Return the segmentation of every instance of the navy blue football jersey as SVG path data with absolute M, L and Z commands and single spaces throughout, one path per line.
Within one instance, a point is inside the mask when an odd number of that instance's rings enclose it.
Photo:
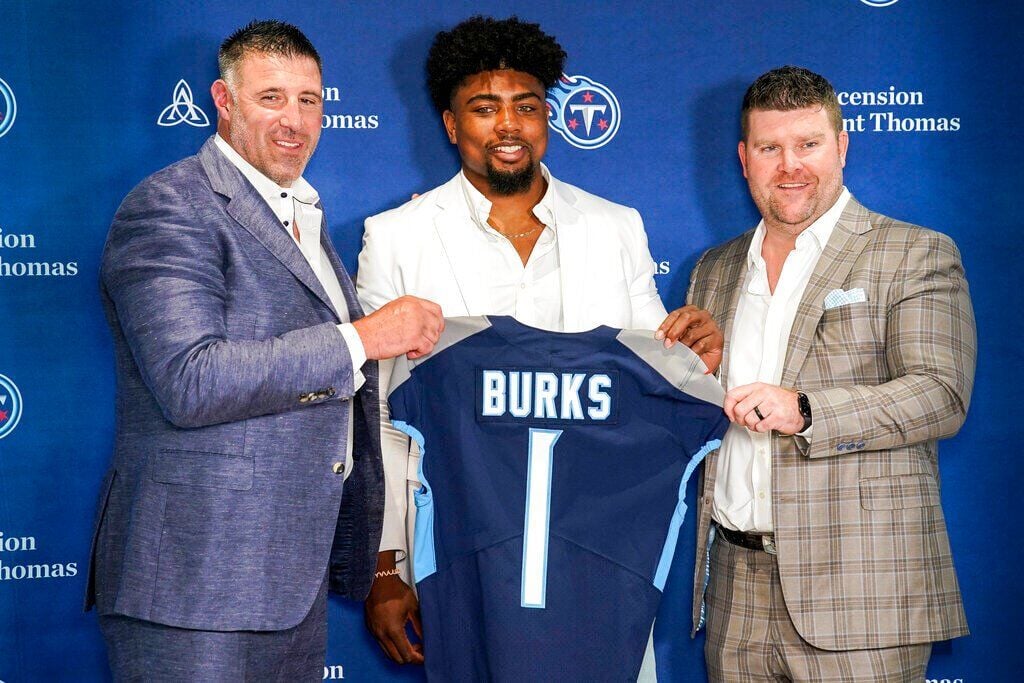
M 427 677 L 445 681 L 636 680 L 686 509 L 686 482 L 706 454 L 718 446 L 728 424 L 721 407 L 724 392 L 696 355 L 680 344 L 667 351 L 650 331 L 625 331 L 604 327 L 581 333 L 556 333 L 530 328 L 509 317 L 452 318 L 432 354 L 417 360 L 396 362 L 389 399 L 393 424 L 418 442 L 421 452 L 413 572 L 421 599 Z

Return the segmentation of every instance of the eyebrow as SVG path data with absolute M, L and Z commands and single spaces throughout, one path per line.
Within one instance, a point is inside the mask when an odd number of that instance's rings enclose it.
M 272 93 L 284 93 L 286 89 L 280 86 L 270 86 L 258 92 L 257 94 Z M 321 98 L 323 94 L 319 91 L 302 91 L 299 95 L 306 96 L 314 96 L 317 98 Z
M 466 102 L 466 104 L 470 104 L 476 101 L 500 102 L 502 98 L 496 94 L 492 93 L 479 93 L 469 98 Z M 510 99 L 514 102 L 517 102 L 529 99 L 535 99 L 540 100 L 541 98 L 535 93 L 527 91 L 513 95 Z
M 536 93 L 528 92 L 521 93 L 513 96 L 512 100 L 516 102 L 532 98 L 540 100 L 541 99 Z
M 758 147 L 766 145 L 775 145 L 779 144 L 775 138 L 762 138 L 751 141 L 750 145 L 753 146 Z M 802 136 L 798 138 L 801 141 L 806 141 L 818 138 L 825 137 L 825 131 L 818 131 L 810 134 Z

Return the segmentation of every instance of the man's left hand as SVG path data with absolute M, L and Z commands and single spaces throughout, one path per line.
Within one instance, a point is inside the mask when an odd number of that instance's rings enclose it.
M 785 435 L 795 434 L 803 429 L 804 419 L 799 410 L 797 392 L 772 385 L 758 382 L 732 388 L 727 392 L 723 407 L 726 416 L 734 423 L 745 426 L 752 431 L 765 432 L 773 430 Z
M 655 339 L 664 340 L 665 347 L 670 348 L 677 340 L 692 349 L 702 360 L 708 368 L 708 374 L 714 373 L 718 368 L 723 358 L 724 336 L 708 311 L 692 305 L 687 305 L 670 312 L 655 334 Z

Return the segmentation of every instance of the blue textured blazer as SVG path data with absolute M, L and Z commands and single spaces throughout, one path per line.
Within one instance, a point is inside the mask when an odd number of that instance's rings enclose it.
M 196 155 L 161 170 L 138 185 L 121 204 L 108 235 L 101 266 L 101 293 L 114 340 L 117 382 L 116 437 L 112 464 L 101 495 L 85 606 L 178 627 L 212 630 L 281 630 L 297 624 L 306 615 L 327 572 L 332 590 L 360 600 L 368 593 L 378 548 L 383 510 L 376 362 L 364 364 L 365 385 L 355 394 L 351 359 L 330 300 L 304 258 L 260 195 L 209 140 Z M 323 227 L 321 244 L 333 263 L 353 320 L 363 316 L 352 284 Z M 345 461 L 350 401 L 354 401 L 355 437 L 352 461 Z M 352 469 L 346 482 L 341 469 Z

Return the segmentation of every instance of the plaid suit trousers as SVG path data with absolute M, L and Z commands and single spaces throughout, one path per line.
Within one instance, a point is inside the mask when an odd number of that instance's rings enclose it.
M 816 648 L 802 638 L 794 626 L 784 601 L 776 557 L 765 552 L 738 547 L 719 536 L 713 544 L 711 554 L 711 577 L 707 595 L 707 634 L 706 661 L 709 680 L 713 682 L 782 681 L 825 683 L 862 683 L 878 681 L 888 683 L 919 683 L 924 679 L 931 648 L 931 642 L 884 648 L 832 651 Z

